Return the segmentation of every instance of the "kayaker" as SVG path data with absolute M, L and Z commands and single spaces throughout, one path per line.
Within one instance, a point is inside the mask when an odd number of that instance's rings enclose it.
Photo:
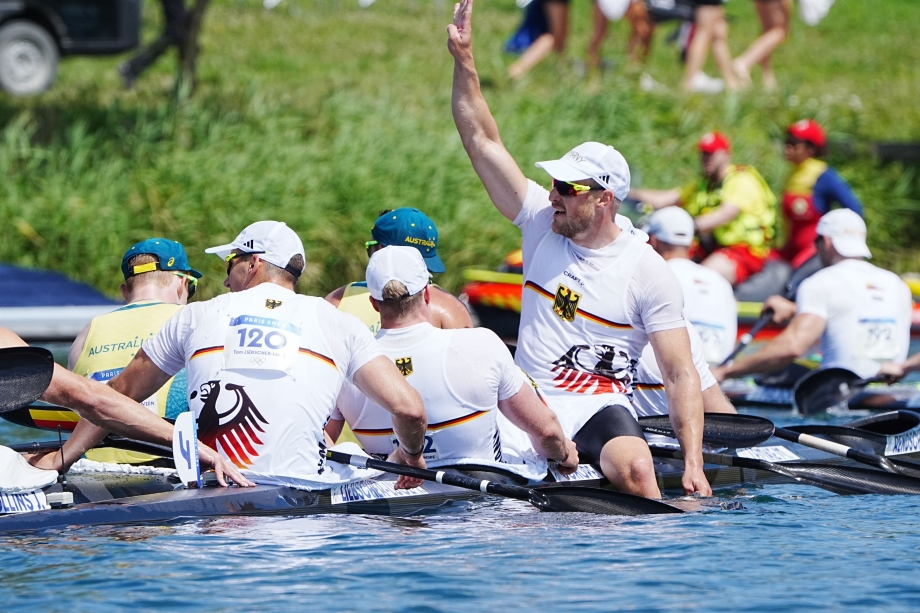
M 445 267 L 437 252 L 439 234 L 434 222 L 420 210 L 413 208 L 400 208 L 382 212 L 371 229 L 372 239 L 364 244 L 369 257 L 378 250 L 391 245 L 402 245 L 416 248 L 423 257 L 430 272 L 437 275 L 446 271 Z M 364 322 L 375 335 L 380 328 L 380 316 L 371 306 L 366 281 L 350 283 L 331 292 L 325 299 L 341 310 L 356 316 Z M 462 302 L 445 290 L 433 284 L 431 291 L 431 324 L 438 328 L 465 328 L 474 326 L 468 311 Z
M 771 251 L 770 244 L 774 237 L 776 218 L 776 198 L 758 171 L 753 167 L 732 164 L 730 152 L 731 146 L 727 136 L 718 132 L 711 132 L 704 135 L 698 143 L 702 167 L 702 177 L 697 181 L 684 187 L 665 190 L 633 188 L 629 193 L 629 197 L 649 205 L 656 210 L 671 206 L 682 206 L 694 219 L 695 231 L 700 235 L 699 256 L 702 265 L 714 269 L 734 286 L 739 284 L 761 271 Z
M 323 429 L 344 381 L 352 382 L 392 413 L 399 446 L 394 460 L 413 466 L 424 467 L 423 452 L 426 418 L 418 393 L 406 384 L 395 365 L 383 355 L 369 331 L 358 320 L 340 312 L 320 298 L 295 294 L 294 288 L 305 266 L 304 248 L 297 234 L 282 222 L 261 220 L 245 228 L 232 242 L 205 250 L 226 260 L 228 294 L 189 305 L 170 318 L 156 336 L 144 344 L 126 368 L 109 385 L 135 399 L 147 398 L 180 369 L 187 368 L 189 407 L 197 417 L 199 440 L 215 447 L 255 482 L 313 488 L 342 481 L 339 465 L 326 465 Z M 81 423 L 65 447 L 75 440 L 83 448 L 101 439 L 105 432 Z M 415 487 L 422 481 L 400 477 L 396 487 Z
M 121 287 L 122 294 L 127 304 L 113 312 L 93 318 L 77 336 L 69 351 L 67 368 L 81 376 L 105 383 L 124 369 L 144 342 L 153 337 L 167 320 L 186 304 L 195 291 L 202 274 L 191 268 L 185 250 L 179 242 L 164 238 L 150 238 L 135 244 L 126 251 L 121 262 L 121 270 L 125 280 Z M 171 379 L 153 395 L 140 403 L 159 416 L 175 418 L 178 413 L 187 410 L 185 372 L 181 371 L 178 378 Z M 146 454 L 116 449 L 103 448 L 87 451 L 86 458 L 94 461 L 131 464 L 157 463 L 159 458 Z
M 821 158 L 826 152 L 826 135 L 819 123 L 806 118 L 788 126 L 783 155 L 794 167 L 786 182 L 782 197 L 782 209 L 786 230 L 786 241 L 779 253 L 796 269 L 817 253 L 814 246 L 817 225 L 821 216 L 829 211 L 835 205 L 849 209 L 862 216 L 863 212 L 861 203 L 845 180 Z
M 848 209 L 837 209 L 825 214 L 817 224 L 815 245 L 824 268 L 801 283 L 794 303 L 774 295 L 768 303 L 779 316 L 795 314 L 784 330 L 756 353 L 740 358 L 730 365 L 712 369 L 717 380 L 777 370 L 786 366 L 808 350 L 819 338 L 823 355 L 822 368 L 839 367 L 849 369 L 864 378 L 875 376 L 884 362 L 904 360 L 907 356 L 910 334 L 912 303 L 910 289 L 897 275 L 864 261 L 872 256 L 866 244 L 866 225 L 858 214 Z
M 130 398 L 125 397 L 104 384 L 81 377 L 55 364 L 51 383 L 40 399 L 45 402 L 69 408 L 81 416 L 87 425 L 96 424 L 120 435 L 161 445 L 172 446 L 173 426 Z M 226 486 L 228 478 L 238 485 L 245 486 L 253 485 L 237 468 L 209 447 L 200 445 L 200 458 L 203 465 L 213 467 L 219 483 Z M 30 463 L 39 468 L 62 471 L 80 458 L 89 447 L 81 449 L 65 443 L 64 450 L 32 455 L 29 459 Z M 8 329 L 0 328 L 0 347 L 23 347 L 27 345 L 20 337 Z
M 668 264 L 680 283 L 684 297 L 684 313 L 688 321 L 692 323 L 701 338 L 706 361 L 715 364 L 721 363 L 732 351 L 737 335 L 737 306 L 731 284 L 713 269 L 697 264 L 690 259 L 689 252 L 694 240 L 694 227 L 692 217 L 680 207 L 667 207 L 652 213 L 644 230 L 650 235 L 649 244 Z
M 371 256 L 366 275 L 372 305 L 380 314 L 382 326 L 376 337 L 383 353 L 395 363 L 407 382 L 419 392 L 426 407 L 429 422 L 423 455 L 428 467 L 474 462 L 499 466 L 535 479 L 545 476 L 545 462 L 540 474 L 531 474 L 536 463 L 517 462 L 503 458 L 498 411 L 528 435 L 541 458 L 556 460 L 563 475 L 578 469 L 578 455 L 574 443 L 566 438 L 554 413 L 544 405 L 500 338 L 487 328 L 444 330 L 433 327 L 429 319 L 432 289 L 429 283 L 429 273 L 419 252 L 411 247 L 390 246 L 378 251 Z M 397 447 L 390 414 L 352 385 L 345 385 L 325 430 L 333 439 L 337 439 L 346 421 L 366 452 L 385 455 L 395 453 Z
M 581 144 L 560 159 L 537 164 L 553 177 L 552 192 L 527 179 L 505 147 L 481 90 L 472 52 L 472 0 L 464 0 L 455 7 L 453 24 L 448 26 L 448 47 L 455 60 L 452 99 L 453 118 L 474 168 L 498 211 L 522 230 L 524 262 L 524 282 L 516 363 L 535 380 L 562 424 L 564 433 L 576 443 L 581 461 L 599 463 L 606 478 L 620 490 L 648 497 L 660 497 L 649 449 L 630 402 L 636 364 L 643 347 L 651 341 L 661 365 L 675 429 L 686 459 L 682 484 L 687 493 L 712 494 L 702 468 L 702 436 L 703 414 L 699 378 L 693 366 L 682 308 L 683 300 L 679 284 L 665 262 L 645 242 L 645 235 L 623 220 L 625 231 L 617 225 L 617 212 L 629 189 L 629 168 L 623 156 L 612 147 L 594 141 Z

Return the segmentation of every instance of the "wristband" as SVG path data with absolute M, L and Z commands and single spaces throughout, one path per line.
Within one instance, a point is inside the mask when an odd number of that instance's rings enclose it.
M 399 444 L 401 450 L 407 455 L 411 457 L 417 457 L 421 455 L 424 449 L 424 445 L 416 452 L 410 452 L 406 446 L 401 442 Z

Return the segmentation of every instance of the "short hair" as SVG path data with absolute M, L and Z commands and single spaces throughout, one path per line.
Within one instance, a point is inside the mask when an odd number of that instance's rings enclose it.
M 305 268 L 305 258 L 301 255 L 296 253 L 289 261 L 286 268 L 280 267 L 264 260 L 261 260 L 265 266 L 265 273 L 269 280 L 274 281 L 284 282 L 295 286 L 300 276 Z M 298 271 L 298 275 L 295 275 L 287 270 L 290 269 Z
M 415 312 L 419 307 L 423 299 L 423 291 L 410 296 L 406 287 L 403 283 L 397 280 L 391 280 L 384 287 L 382 293 L 383 300 L 375 301 L 381 313 L 391 319 L 399 320 L 407 317 Z
M 128 292 L 133 292 L 137 287 L 155 285 L 164 287 L 169 285 L 175 276 L 172 272 L 159 270 L 152 271 L 130 276 L 125 279 L 125 284 Z M 133 271 L 135 266 L 159 262 L 158 256 L 151 254 L 138 254 L 128 260 L 128 269 Z

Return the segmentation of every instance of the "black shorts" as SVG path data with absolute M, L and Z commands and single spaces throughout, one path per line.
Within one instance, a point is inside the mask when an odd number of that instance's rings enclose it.
M 619 405 L 608 405 L 591 417 L 572 439 L 575 442 L 581 463 L 599 463 L 601 451 L 606 443 L 615 438 L 623 436 L 632 436 L 641 438 L 645 440 L 644 434 L 641 427 L 628 409 Z

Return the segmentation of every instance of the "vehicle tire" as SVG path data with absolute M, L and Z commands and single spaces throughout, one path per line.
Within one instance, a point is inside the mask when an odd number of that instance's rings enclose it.
M 13 20 L 0 26 L 0 88 L 16 96 L 25 96 L 39 93 L 48 89 L 55 80 L 59 56 L 57 45 L 51 35 L 41 26 L 33 22 L 24 20 Z

